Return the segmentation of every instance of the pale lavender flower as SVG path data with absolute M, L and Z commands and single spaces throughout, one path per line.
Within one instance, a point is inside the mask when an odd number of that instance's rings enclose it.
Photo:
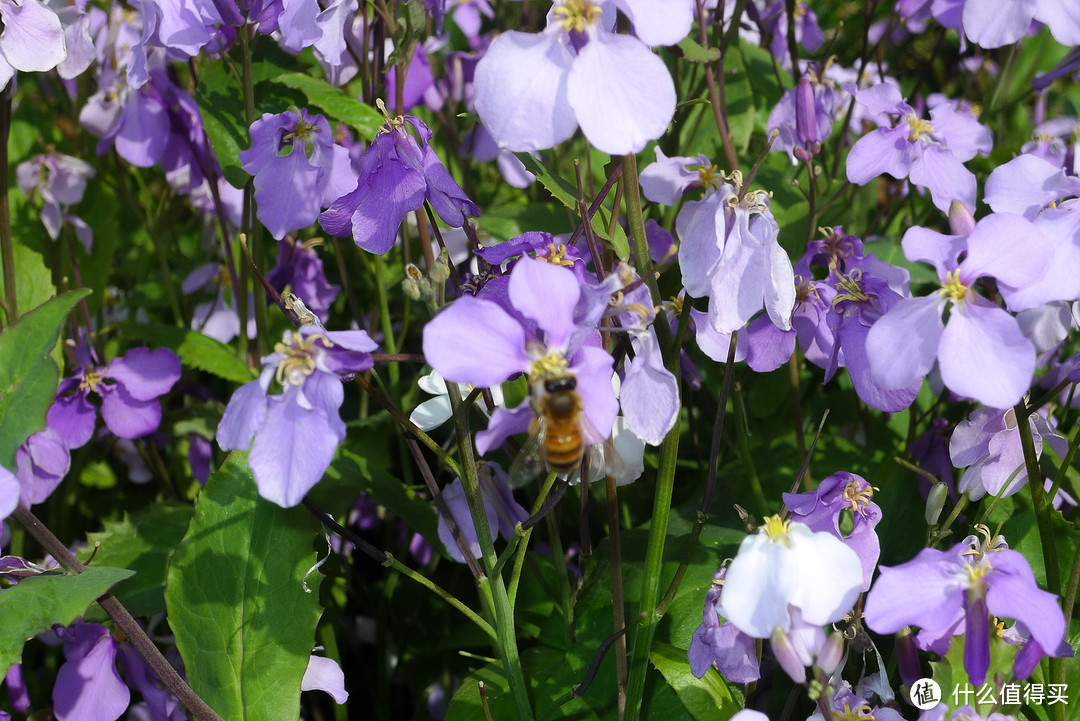
M 23 193 L 30 197 L 35 193 L 39 194 L 43 203 L 40 216 L 48 234 L 54 241 L 58 238 L 64 222 L 71 223 L 79 240 L 89 254 L 93 236 L 92 229 L 78 217 L 68 212 L 69 208 L 82 200 L 88 180 L 97 174 L 93 167 L 78 158 L 51 151 L 19 164 L 16 171 L 17 182 Z
M 17 3 L 12 0 L 0 0 L 0 18 L 3 24 L 3 31 L 0 35 L 0 88 L 8 86 L 16 71 L 29 72 L 41 72 L 53 69 L 66 58 L 67 54 L 62 26 L 57 14 L 45 4 L 36 0 L 27 0 Z
M 19 496 L 23 504 L 29 506 L 43 502 L 47 499 L 67 474 L 70 468 L 70 451 L 64 437 L 55 429 L 48 427 L 30 436 L 16 451 L 16 475 L 20 489 Z
M 1037 294 L 1028 291 L 1044 277 L 1053 252 L 1039 229 L 1020 216 L 998 213 L 980 220 L 968 236 L 945 236 L 922 227 L 909 228 L 902 242 L 907 259 L 931 262 L 936 268 L 943 288 L 930 296 L 899 299 L 871 328 L 867 336 L 866 351 L 873 380 L 885 390 L 905 389 L 925 377 L 937 361 L 944 384 L 954 392 L 970 397 L 990 407 L 1006 408 L 1016 404 L 1031 383 L 1035 366 L 1035 348 L 1022 334 L 1013 316 L 974 291 L 974 282 L 984 276 L 996 277 L 998 290 L 1011 310 L 1023 310 L 1054 299 L 1055 287 L 1036 287 Z M 952 307 L 947 325 L 941 315 L 947 304 Z M 1026 239 L 1022 246 L 1014 241 L 1019 237 Z
M 692 21 L 692 3 L 687 0 L 557 0 L 549 13 L 547 30 L 538 34 L 510 31 L 499 34 L 478 64 L 475 77 L 476 109 L 483 123 L 500 146 L 515 151 L 534 151 L 549 148 L 569 138 L 580 124 L 585 136 L 598 149 L 611 155 L 638 152 L 665 132 L 674 112 L 676 98 L 674 84 L 665 63 L 649 49 L 649 45 L 674 44 L 686 36 Z M 634 23 L 637 37 L 612 33 L 617 5 Z
M 312 654 L 301 682 L 301 691 L 321 690 L 329 694 L 337 704 L 344 704 L 348 699 L 349 695 L 345 687 L 345 681 L 343 671 L 335 660 L 331 658 Z
M 952 435 L 949 448 L 954 467 L 966 469 L 960 479 L 958 490 L 976 501 L 986 495 L 993 497 L 1013 495 L 1027 484 L 1028 476 L 1015 411 L 1011 408 L 1004 411 L 992 408 L 979 408 L 966 420 L 958 424 Z M 1044 444 L 1049 445 L 1059 457 L 1063 458 L 1067 451 L 1067 441 L 1052 428 L 1047 418 L 1041 412 L 1032 414 L 1028 419 L 1036 456 L 1040 457 Z
M 964 32 L 971 41 L 984 48 L 995 48 L 1014 43 L 1027 35 L 1033 21 L 1041 22 L 1048 26 L 1054 38 L 1064 45 L 1071 46 L 1080 44 L 1080 15 L 1073 0 L 1000 0 L 994 3 L 988 3 L 977 0 L 964 0 L 962 18 Z
M 116 721 L 128 707 L 131 693 L 116 669 L 116 660 L 119 644 L 104 626 L 79 622 L 62 631 L 66 661 L 59 669 L 53 691 L 53 711 L 58 721 Z
M 870 113 L 897 118 L 897 122 L 892 128 L 884 127 L 870 132 L 855 143 L 847 157 L 847 177 L 853 184 L 864 185 L 884 172 L 897 179 L 908 178 L 912 184 L 930 190 L 934 205 L 947 213 L 953 200 L 958 200 L 970 210 L 976 208 L 976 177 L 962 165 L 978 154 L 989 155 L 993 141 L 991 133 L 971 116 L 955 109 L 950 103 L 944 103 L 931 109 L 929 121 L 921 118 L 912 107 L 905 102 L 898 87 L 891 82 L 884 82 L 865 90 L 857 90 L 852 86 L 847 88 Z
M 670 206 L 676 205 L 687 191 L 699 187 L 706 192 L 718 188 L 722 179 L 722 175 L 706 156 L 701 154 L 695 157 L 674 156 L 670 157 L 666 156 L 660 147 L 655 146 L 656 161 L 644 167 L 640 172 L 639 179 L 643 195 L 650 201 Z
M 480 492 L 491 540 L 500 535 L 508 540 L 514 537 L 516 524 L 528 519 L 530 513 L 514 499 L 508 476 L 498 464 L 489 462 L 483 466 L 478 475 Z M 481 558 L 481 547 L 468 505 L 462 481 L 456 478 L 442 492 L 443 499 L 474 558 Z M 465 561 L 444 517 L 440 513 L 438 525 L 439 536 L 449 556 L 458 563 Z
M 338 413 L 345 396 L 340 375 L 367 371 L 374 365 L 370 354 L 377 346 L 364 331 L 329 331 L 307 324 L 294 332 L 288 331 L 272 353 L 262 359 L 264 366 L 260 378 L 239 387 L 229 401 L 216 434 L 219 445 L 226 450 L 251 448 L 248 464 L 253 473 L 261 496 L 283 507 L 295 506 L 320 479 L 332 460 L 338 445 L 345 438 L 346 428 Z M 273 378 L 284 388 L 283 394 L 270 396 L 266 393 Z
M 991 541 L 987 530 L 982 544 L 973 535 L 948 550 L 924 549 L 911 561 L 894 567 L 881 567 L 879 577 L 866 598 L 865 615 L 866 624 L 877 633 L 893 633 L 908 625 L 920 627 L 919 636 L 938 637 L 965 633 L 964 667 L 973 685 L 983 684 L 989 665 L 990 613 L 1000 619 L 1011 618 L 1023 623 L 1042 650 L 1057 655 L 1065 633 L 1065 621 L 1056 596 L 1038 588 L 1028 562 L 1020 553 L 1007 549 L 1000 537 Z M 945 654 L 946 642 L 939 652 Z
M 794 275 L 790 259 L 778 243 L 779 227 L 770 210 L 767 195 L 762 191 L 750 191 L 739 200 L 737 186 L 741 184 L 741 178 L 736 177 L 733 184 L 725 183 L 700 201 L 687 202 L 677 217 L 676 224 L 680 239 L 679 262 L 687 294 L 694 297 L 710 297 L 708 318 L 717 333 L 728 333 L 740 329 L 764 307 L 775 325 L 782 330 L 789 330 L 796 297 Z
M 311 116 L 302 108 L 297 111 L 274 115 L 267 113 L 251 125 L 252 146 L 239 154 L 244 170 L 254 177 L 257 217 L 268 228 L 275 239 L 281 240 L 287 232 L 304 228 L 314 223 L 323 207 L 327 207 L 352 188 L 355 181 L 346 149 L 334 143 L 328 123 L 322 115 Z

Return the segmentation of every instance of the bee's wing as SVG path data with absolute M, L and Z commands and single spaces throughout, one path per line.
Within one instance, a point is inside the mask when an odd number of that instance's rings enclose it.
M 578 421 L 583 440 L 588 444 L 585 449 L 580 470 L 580 476 L 590 482 L 603 479 L 607 474 L 619 478 L 625 475 L 625 465 L 617 453 L 611 439 L 610 434 L 607 438 L 591 424 L 586 414 L 582 411 Z
M 528 439 L 512 463 L 509 470 L 509 480 L 512 489 L 521 488 L 546 473 L 547 469 L 543 453 L 544 442 L 547 431 L 546 419 L 542 415 L 536 417 L 533 422 Z

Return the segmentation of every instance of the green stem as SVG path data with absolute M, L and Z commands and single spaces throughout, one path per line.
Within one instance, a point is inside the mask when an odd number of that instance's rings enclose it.
M 649 290 L 653 305 L 658 305 L 662 302 L 648 247 L 641 201 L 636 155 L 623 156 L 622 165 L 623 176 L 622 181 L 623 192 L 626 203 L 626 212 L 634 256 L 635 269 Z M 672 340 L 670 327 L 664 321 L 653 324 L 666 364 L 671 371 L 671 355 L 678 359 L 678 353 L 672 353 Z
M 498 649 L 517 712 L 519 721 L 530 721 L 534 718 L 517 646 L 514 615 L 501 574 L 492 575 L 497 560 L 482 498 L 468 417 L 468 407 L 463 405 L 458 384 L 446 382 L 447 390 L 454 415 L 464 473 L 461 478 L 482 555 L 482 561 L 486 576 L 481 577 L 480 585 L 495 616 Z
M 380 327 L 383 334 L 383 342 L 388 353 L 397 353 L 397 345 L 392 326 L 392 319 L 389 308 L 389 301 L 385 278 L 385 265 L 382 256 L 375 256 L 374 272 L 376 279 L 376 286 L 380 315 Z M 392 392 L 396 395 L 400 376 L 399 369 L 392 363 L 388 370 L 390 387 Z
M 664 548 L 669 520 L 679 440 L 679 424 L 670 430 L 660 446 L 659 465 L 651 523 L 644 567 L 639 620 L 633 631 L 625 717 L 626 721 L 637 721 L 641 716 L 641 709 L 651 646 L 659 617 L 655 610 L 659 593 Z
M 1051 508 L 1047 501 L 1046 493 L 1043 484 L 1044 477 L 1035 450 L 1028 410 L 1022 402 L 1014 408 L 1028 477 L 1028 486 L 1036 516 L 1042 548 L 1047 586 L 1047 590 L 1056 595 L 1060 595 L 1061 585 L 1057 548 L 1051 521 Z
M 246 125 L 248 129 L 257 119 L 255 106 L 252 67 L 254 37 L 254 26 L 245 26 L 240 28 L 239 36 L 242 68 L 242 83 Z M 244 189 L 245 208 L 249 211 L 246 217 L 250 224 L 247 236 L 254 265 L 261 270 L 266 267 L 264 245 L 261 241 L 262 227 L 255 217 L 255 202 L 253 196 L 253 179 L 249 179 Z M 261 357 L 269 351 L 267 329 L 268 324 L 266 294 L 257 286 L 254 293 L 254 309 L 256 328 L 256 343 Z M 241 336 L 246 334 L 246 318 L 241 315 Z M 246 285 L 239 292 L 246 297 Z
M 6 324 L 15 324 L 19 316 L 17 300 L 14 258 L 14 243 L 11 228 L 11 220 L 8 196 L 8 179 L 9 175 L 8 162 L 8 143 L 11 121 L 12 102 L 9 88 L 0 92 L 0 262 L 2 262 L 5 299 Z
M 741 388 L 736 385 L 733 395 L 736 415 L 735 424 L 739 453 L 759 511 L 762 517 L 769 516 L 769 506 L 753 462 L 751 450 L 749 444 L 749 432 L 747 426 L 746 410 L 742 395 Z
M 432 591 L 448 604 L 459 611 L 489 636 L 497 640 L 497 634 L 490 624 L 471 609 L 425 576 L 400 562 L 391 553 L 386 552 L 386 558 L 383 565 L 394 569 Z
M 941 525 L 939 529 L 935 531 L 933 540 L 934 546 L 940 540 L 946 537 L 952 525 L 965 507 L 969 504 L 970 500 L 965 492 L 961 497 L 950 513 L 945 522 Z
M 1047 494 L 1047 503 L 1052 506 L 1055 497 L 1062 485 L 1072 464 L 1077 452 L 1080 447 L 1080 429 L 1078 429 L 1069 446 L 1066 455 L 1062 461 L 1051 487 Z
M 525 554 L 535 525 L 526 530 L 515 532 L 522 535 L 515 552 L 514 563 L 509 584 L 509 598 L 511 605 L 516 607 L 516 599 L 521 575 L 525 558 Z M 543 506 L 557 478 L 556 472 L 549 472 L 547 477 L 531 510 L 530 517 L 535 516 Z

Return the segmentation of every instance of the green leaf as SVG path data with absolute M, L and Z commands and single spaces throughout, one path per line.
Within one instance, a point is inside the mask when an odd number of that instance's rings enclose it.
M 20 244 L 15 244 L 13 249 L 16 284 L 16 299 L 20 312 L 24 313 L 39 306 L 56 294 L 56 289 L 52 282 L 51 273 L 45 264 L 42 255 Z M 0 297 L 4 297 L 4 281 L 0 275 Z
M 725 60 L 725 104 L 728 127 L 736 150 L 740 153 L 745 153 L 757 123 L 757 115 L 754 100 L 754 88 L 741 55 L 737 53 L 729 53 Z
M 195 97 L 201 112 L 204 127 L 215 155 L 227 180 L 236 187 L 243 187 L 250 176 L 242 169 L 239 157 L 240 150 L 251 146 L 247 125 L 244 121 L 245 113 L 242 88 L 237 80 L 226 68 L 224 63 L 205 64 Z
M 132 569 L 137 575 L 117 585 L 113 592 L 133 616 L 149 616 L 166 610 L 164 594 L 167 563 L 177 545 L 184 537 L 193 514 L 191 506 L 155 504 L 131 517 L 126 515 L 122 521 L 106 521 L 102 532 L 88 534 L 89 545 L 79 549 L 78 556 L 85 562 L 93 555 L 95 563 Z
M 662 674 L 686 709 L 698 721 L 718 721 L 729 718 L 742 708 L 742 703 L 733 693 L 714 667 L 710 667 L 705 675 L 700 679 L 696 678 L 691 671 L 686 651 L 667 644 L 655 644 L 650 655 L 650 660 Z
M 364 140 L 372 140 L 386 121 L 382 114 L 374 108 L 358 100 L 347 95 L 340 89 L 323 80 L 300 73 L 291 73 L 271 78 L 270 82 L 299 91 L 306 97 L 312 106 L 322 111 L 332 118 L 348 125 L 359 133 Z
M 50 355 L 58 340 L 66 317 L 77 302 L 89 294 L 90 290 L 79 290 L 66 293 L 50 300 L 21 317 L 17 323 L 6 328 L 0 335 L 0 465 L 13 470 L 16 449 L 31 435 L 45 426 L 46 413 L 54 398 L 59 380 L 59 368 Z
M 184 365 L 211 373 L 226 380 L 238 383 L 245 383 L 254 379 L 256 375 L 244 361 L 237 357 L 234 350 L 230 347 L 197 331 L 163 324 L 146 324 L 131 321 L 122 323 L 121 327 L 131 336 L 143 340 L 153 346 L 168 348 L 176 353 Z
M 529 172 L 533 173 L 541 183 L 552 195 L 575 214 L 579 211 L 576 187 L 564 178 L 551 172 L 538 160 L 528 153 L 517 153 L 516 155 Z M 629 242 L 623 229 L 616 223 L 613 239 L 608 237 L 606 217 L 610 217 L 605 208 L 601 208 L 593 217 L 591 223 L 595 235 L 609 244 L 620 259 L 625 260 L 629 258 Z
M 699 63 L 710 63 L 715 62 L 720 59 L 721 55 L 719 48 L 706 48 L 702 46 L 690 37 L 688 36 L 678 43 L 678 47 L 682 51 L 684 59 L 690 62 Z
M 300 684 L 315 641 L 315 628 L 322 611 L 318 603 L 319 572 L 307 576 L 308 594 L 303 587 L 304 576 L 315 562 L 309 517 L 302 508 L 284 509 L 258 496 L 246 453 L 232 452 L 220 470 L 210 477 L 196 504 L 194 520 L 169 563 L 165 596 L 170 622 L 193 689 L 225 719 L 295 720 L 299 714 Z
M 94 565 L 81 574 L 52 572 L 24 579 L 18 585 L 0 591 L 0 676 L 4 675 L 11 665 L 20 661 L 23 644 L 29 638 L 48 630 L 54 625 L 67 626 L 82 615 L 95 600 L 106 593 L 113 585 L 131 576 L 134 572 L 127 569 Z

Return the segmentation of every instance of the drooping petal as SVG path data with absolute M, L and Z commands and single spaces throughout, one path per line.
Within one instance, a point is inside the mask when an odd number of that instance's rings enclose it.
M 534 320 L 546 334 L 546 343 L 549 348 L 565 349 L 568 340 L 577 327 L 572 318 L 581 293 L 580 285 L 572 272 L 561 266 L 523 256 L 514 267 L 509 281 L 509 295 L 512 305 L 527 318 Z
M 118 384 L 100 389 L 102 401 L 101 408 L 102 419 L 111 432 L 120 437 L 129 439 L 138 438 L 154 432 L 160 424 L 162 411 L 160 403 L 157 399 L 141 401 L 131 396 L 123 385 Z
M 828 533 L 814 532 L 801 523 L 791 523 L 788 532 L 791 538 L 791 550 L 798 573 L 798 583 L 794 585 L 788 601 L 801 610 L 802 619 L 808 624 L 819 626 L 840 620 L 852 607 L 862 589 L 863 579 L 862 564 L 857 554 L 839 539 Z
M 895 128 L 875 130 L 860 138 L 851 149 L 847 158 L 846 171 L 848 180 L 858 185 L 863 185 L 885 172 L 898 180 L 908 175 L 911 164 L 911 150 L 906 123 Z
M 1004 550 L 989 555 L 989 561 L 994 570 L 988 577 L 987 607 L 995 616 L 1016 619 L 1025 625 L 1033 638 L 1045 649 L 1056 649 L 1063 638 L 1066 628 L 1065 621 L 1056 596 L 1038 588 L 1029 564 L 1019 551 Z
M 6 2 L 0 3 L 0 17 L 3 21 L 3 30 L 0 34 L 0 45 L 7 60 L 15 69 L 26 72 L 50 70 L 66 58 L 66 52 L 62 27 L 58 15 L 43 3 L 36 0 L 24 0 L 20 3 Z
M 343 671 L 335 660 L 327 657 L 312 655 L 301 682 L 301 691 L 321 690 L 331 695 L 337 704 L 343 704 L 348 700 L 349 694 L 345 688 Z
M 567 98 L 582 129 L 591 144 L 605 153 L 622 155 L 640 152 L 650 141 L 660 137 L 667 129 L 674 113 L 676 98 L 674 84 L 665 63 L 638 39 L 628 36 L 600 32 L 593 36 L 574 61 L 567 83 Z
M 227 405 L 216 432 L 216 439 L 223 450 L 247 449 L 250 445 L 253 436 L 266 417 L 267 409 L 267 396 L 263 387 L 257 379 L 244 384 L 234 392 Z
M 461 479 L 456 479 L 443 489 L 442 496 L 466 544 L 474 558 L 480 558 L 482 554 L 475 526 L 472 518 Z M 459 547 L 455 541 L 445 518 L 439 513 L 438 534 L 449 556 L 459 562 L 465 562 Z M 483 503 L 489 531 L 493 532 L 497 527 L 498 520 L 496 511 L 489 501 L 482 496 Z M 490 537 L 494 541 L 494 534 Z
M 265 420 L 256 433 L 249 457 L 249 465 L 254 475 L 260 496 L 283 507 L 290 507 L 299 503 L 310 489 L 320 480 L 333 459 L 338 444 L 343 438 L 329 416 L 321 409 L 304 409 L 299 402 L 300 393 L 293 391 L 271 398 Z
M 130 691 L 121 679 L 115 667 L 117 643 L 102 626 L 101 632 L 97 639 L 88 644 L 84 654 L 70 659 L 59 668 L 53 692 L 54 711 L 57 721 L 116 721 L 127 708 L 130 701 Z
M 784 331 L 777 327 L 766 313 L 751 321 L 741 336 L 747 337 L 747 364 L 754 370 L 760 373 L 766 373 L 777 369 L 787 362 L 795 348 L 796 342 L 796 332 L 792 330 Z
M 935 632 L 946 628 L 954 621 L 962 606 L 964 596 L 957 573 L 963 563 L 959 556 L 959 546 L 947 551 L 924 549 L 911 561 L 894 567 L 880 567 L 880 575 L 866 598 L 865 615 L 867 626 L 878 633 L 891 634 L 908 625 L 916 625 Z
M 500 147 L 515 151 L 534 151 L 548 149 L 569 138 L 579 124 L 567 99 L 567 79 L 575 58 L 556 33 L 531 34 L 510 30 L 498 36 L 476 66 L 474 82 L 476 110 L 483 124 Z
M 664 367 L 655 336 L 651 330 L 634 343 L 636 355 L 632 361 L 628 361 L 620 392 L 620 397 L 623 413 L 632 430 L 648 444 L 658 446 L 677 420 L 680 408 L 677 379 Z
M 941 317 L 941 302 L 938 296 L 902 298 L 871 327 L 866 340 L 866 353 L 872 377 L 876 383 L 886 390 L 907 388 L 921 381 L 933 367 L 943 329 Z
M 948 322 L 941 337 L 939 360 L 942 380 L 949 389 L 956 393 L 973 398 L 992 408 L 1008 408 L 1018 403 L 1029 388 L 1033 379 L 1036 356 L 1034 348 L 1021 332 L 1015 318 L 1002 309 L 969 293 L 969 301 L 954 305 Z
M 479 455 L 484 456 L 493 448 L 500 446 L 506 439 L 515 434 L 527 432 L 535 413 L 527 401 L 512 409 L 497 408 L 491 416 L 486 430 L 480 431 L 476 434 L 476 447 Z
M 114 359 L 110 362 L 103 375 L 122 384 L 133 399 L 144 401 L 155 399 L 168 392 L 179 379 L 181 374 L 181 361 L 171 350 L 164 348 L 153 350 L 145 348 L 133 348 L 123 356 Z
M 465 295 L 444 310 L 425 326 L 423 333 L 423 349 L 426 361 L 448 381 L 482 387 L 497 385 L 515 373 L 528 370 L 532 359 L 524 352 L 525 336 L 520 324 L 495 303 Z
M 121 111 L 120 122 L 114 141 L 117 153 L 127 161 L 139 167 L 151 167 L 159 162 L 167 149 L 171 135 L 169 131 L 170 122 L 167 108 L 157 96 L 151 96 L 144 90 L 131 95 Z
M 731 192 L 722 189 L 710 194 L 700 201 L 688 201 L 680 211 L 676 219 L 676 228 L 680 239 L 679 262 L 682 280 L 687 293 L 693 297 L 703 297 L 708 294 L 711 275 L 721 256 L 726 232 L 725 203 Z
M 932 143 L 923 145 L 921 152 L 913 153 L 910 165 L 909 181 L 913 184 L 930 190 L 934 205 L 947 214 L 951 203 L 955 200 L 960 201 L 968 210 L 974 210 L 976 203 L 977 182 L 974 175 L 947 149 L 942 146 Z

